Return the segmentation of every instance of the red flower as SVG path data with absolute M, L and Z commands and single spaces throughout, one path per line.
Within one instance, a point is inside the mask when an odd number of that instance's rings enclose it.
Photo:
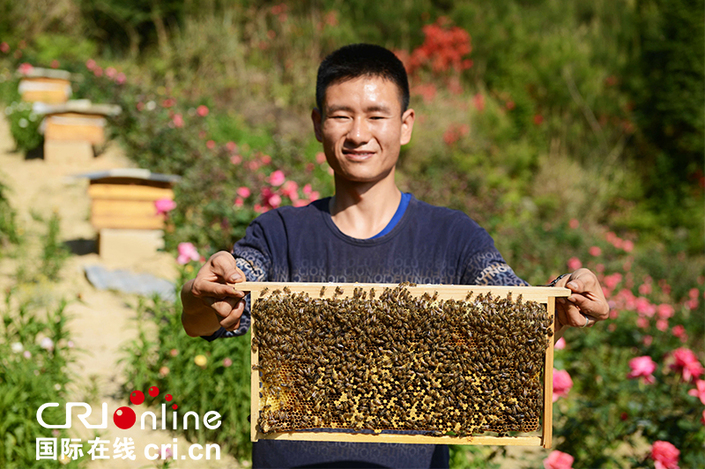
M 538 114 L 537 114 L 533 117 L 533 121 L 535 125 L 540 125 L 543 123 L 544 119 L 542 115 Z
M 580 260 L 576 257 L 572 257 L 567 261 L 567 265 L 570 270 L 574 271 L 582 267 L 582 264 Z
M 671 368 L 682 371 L 683 378 L 685 381 L 689 381 L 693 378 L 697 379 L 701 375 L 705 372 L 705 371 L 692 350 L 685 348 L 679 348 L 674 351 L 672 355 L 676 362 L 671 367 Z
M 175 114 L 172 120 L 175 127 L 179 128 L 183 127 L 184 123 L 183 117 L 180 113 L 176 113 L 178 114 Z
M 572 469 L 572 465 L 574 461 L 574 457 L 566 453 L 560 451 L 554 450 L 549 455 L 543 462 L 544 468 L 547 469 Z
M 25 75 L 31 72 L 34 68 L 31 64 L 27 63 L 22 63 L 18 68 L 18 72 L 23 75 Z
M 692 396 L 695 396 L 699 398 L 704 405 L 705 403 L 705 380 L 696 380 L 696 388 L 694 389 L 689 390 L 688 394 Z
M 647 384 L 655 384 L 655 379 L 652 374 L 656 368 L 656 363 L 652 360 L 650 356 L 642 356 L 631 359 L 628 363 L 632 371 L 626 376 L 631 379 L 642 377 Z
M 566 397 L 573 385 L 572 379 L 569 374 L 566 370 L 558 370 L 554 369 L 553 380 L 553 402 L 557 401 L 559 397 Z
M 204 117 L 208 115 L 209 113 L 209 108 L 204 105 L 199 105 L 196 110 L 196 111 L 199 116 Z
M 653 443 L 651 451 L 651 458 L 654 459 L 656 469 L 678 469 L 678 459 L 680 452 L 673 444 L 665 441 L 657 441 Z
M 0 51 L 4 53 L 8 53 L 10 51 L 10 47 L 8 43 L 6 42 L 2 42 L 0 45 Z

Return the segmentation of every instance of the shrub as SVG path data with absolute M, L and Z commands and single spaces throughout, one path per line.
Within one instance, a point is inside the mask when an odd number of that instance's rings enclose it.
M 53 311 L 48 311 L 45 319 L 39 319 L 33 306 L 27 302 L 15 306 L 13 289 L 6 294 L 0 329 L 0 412 L 3 416 L 0 423 L 0 466 L 10 469 L 61 467 L 66 463 L 55 460 L 36 460 L 36 438 L 70 438 L 65 429 L 51 431 L 40 426 L 36 417 L 36 411 L 43 403 L 58 402 L 60 407 L 47 409 L 45 415 L 46 421 L 61 421 L 65 418 L 64 410 L 67 394 L 66 387 L 71 380 L 66 370 L 66 365 L 73 360 L 72 343 L 65 328 L 68 320 L 65 312 L 66 302 L 60 302 Z M 77 467 L 77 461 L 70 461 L 68 467 Z
M 180 407 L 184 412 L 193 411 L 201 415 L 213 409 L 222 415 L 222 423 L 217 432 L 210 432 L 202 426 L 198 431 L 191 427 L 183 433 L 189 441 L 197 441 L 202 444 L 207 440 L 219 444 L 223 450 L 240 459 L 249 459 L 251 450 L 249 417 L 250 405 L 250 370 L 249 335 L 228 340 L 220 340 L 210 343 L 204 340 L 188 337 L 184 331 L 180 320 L 181 306 L 155 298 L 151 301 L 141 301 L 137 309 L 139 338 L 126 347 L 126 356 L 128 381 L 124 389 L 126 397 L 133 389 L 145 389 L 152 385 L 168 390 L 178 397 Z M 153 326 L 157 328 L 156 335 L 150 332 Z M 152 399 L 148 404 L 156 403 Z M 172 421 L 169 414 L 167 420 Z

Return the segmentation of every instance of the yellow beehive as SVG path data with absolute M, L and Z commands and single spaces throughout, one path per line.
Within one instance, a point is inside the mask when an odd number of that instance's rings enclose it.
M 568 289 L 544 287 L 502 287 L 419 285 L 260 283 L 249 282 L 236 287 L 252 294 L 252 440 L 273 439 L 415 443 L 517 445 L 551 446 L 554 298 L 569 295 Z
M 145 170 L 135 169 L 123 169 L 85 175 L 90 179 L 88 193 L 91 198 L 91 224 L 98 230 L 106 228 L 117 229 L 143 229 L 147 230 L 162 229 L 164 225 L 164 215 L 156 212 L 155 201 L 162 199 L 168 199 L 173 200 L 174 194 L 172 186 L 179 178 L 174 176 L 155 174 Z
M 23 101 L 34 102 L 41 102 L 51 104 L 65 103 L 71 95 L 71 84 L 68 76 L 56 76 L 52 77 L 48 76 L 37 76 L 33 77 L 23 77 L 20 81 L 19 88 L 19 92 Z
M 80 141 L 87 142 L 93 145 L 101 145 L 105 143 L 105 128 L 107 121 L 102 115 L 97 114 L 69 112 L 63 112 L 50 115 L 45 118 L 44 136 L 46 140 L 55 141 Z

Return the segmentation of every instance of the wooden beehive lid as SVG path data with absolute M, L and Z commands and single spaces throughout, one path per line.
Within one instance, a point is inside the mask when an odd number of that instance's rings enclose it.
M 98 116 L 115 116 L 121 114 L 121 106 L 112 104 L 96 104 L 86 99 L 70 100 L 64 103 L 53 104 L 41 103 L 35 103 L 33 106 L 33 111 L 35 114 L 48 116 L 60 114 L 82 114 Z
M 22 77 L 30 79 L 37 78 L 47 78 L 64 80 L 71 81 L 72 74 L 65 70 L 43 68 L 41 67 L 32 67 L 20 72 Z

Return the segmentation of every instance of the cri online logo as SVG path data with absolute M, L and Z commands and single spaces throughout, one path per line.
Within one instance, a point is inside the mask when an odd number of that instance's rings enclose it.
M 65 423 L 54 425 L 46 423 L 43 418 L 43 410 L 50 407 L 59 407 L 59 403 L 45 403 L 37 409 L 37 421 L 43 428 L 71 428 L 72 422 L 72 408 L 81 408 L 85 411 L 76 415 L 86 428 L 107 428 L 108 423 L 107 419 L 108 409 L 107 403 L 102 402 L 102 418 L 100 424 L 91 424 L 87 422 L 86 418 L 91 415 L 93 409 L 87 402 L 67 402 Z M 127 406 L 121 406 L 113 413 L 113 421 L 116 426 L 124 430 L 132 428 L 136 422 L 136 415 L 133 409 Z M 212 430 L 217 429 L 220 425 L 221 415 L 215 411 L 210 411 L 205 413 L 202 420 L 205 427 Z M 151 418 L 152 429 L 157 429 L 157 417 L 153 412 L 147 411 L 142 414 L 141 421 L 141 428 L 145 429 L 146 418 Z M 130 395 L 130 402 L 136 406 L 140 405 L 146 400 L 143 391 L 135 390 Z M 183 428 L 188 430 L 188 421 L 189 417 L 193 418 L 195 423 L 195 429 L 199 428 L 199 415 L 192 411 L 183 415 Z M 174 403 L 171 406 L 173 410 L 173 429 L 176 430 L 178 422 L 177 413 L 178 405 Z M 162 402 L 161 429 L 166 429 L 166 404 Z M 148 390 L 149 397 L 157 397 L 160 392 L 157 386 L 151 386 Z M 174 399 L 171 394 L 167 394 L 163 397 L 168 403 Z

